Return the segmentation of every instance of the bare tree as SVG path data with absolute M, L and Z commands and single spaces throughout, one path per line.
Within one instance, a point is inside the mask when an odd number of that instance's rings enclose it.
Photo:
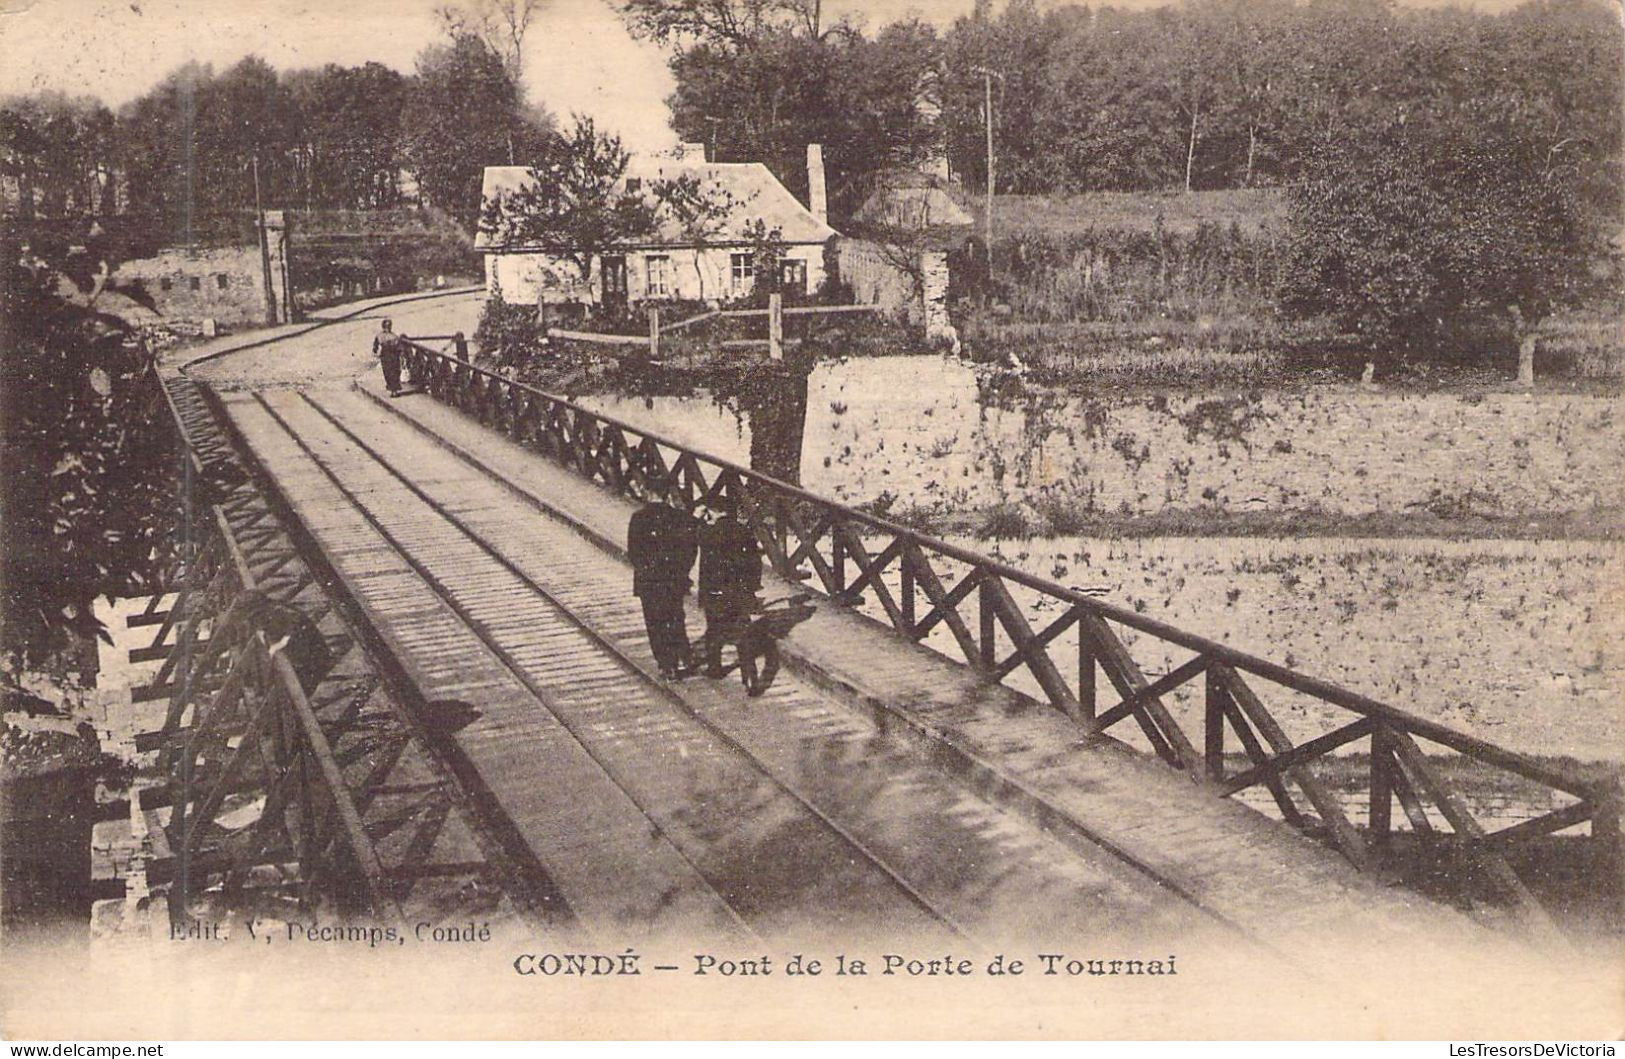
M 543 7 L 543 0 L 467 0 L 463 3 L 444 5 L 436 9 L 436 14 L 452 37 L 468 34 L 476 36 L 501 58 L 511 79 L 522 89 L 523 41 L 536 15 Z

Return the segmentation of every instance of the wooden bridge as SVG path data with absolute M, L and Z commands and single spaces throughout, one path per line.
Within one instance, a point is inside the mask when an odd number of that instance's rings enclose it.
M 165 723 L 147 739 L 165 779 L 148 800 L 174 807 L 164 834 L 174 916 L 246 898 L 332 903 L 355 915 L 465 918 L 472 909 L 594 939 L 703 935 L 791 942 L 802 932 L 980 939 L 1218 935 L 1313 966 L 1331 959 L 1317 939 L 1354 928 L 1372 938 L 1483 932 L 1501 921 L 1549 934 L 1552 924 L 1505 854 L 1553 833 L 1589 829 L 1592 866 L 1612 883 L 1619 875 L 1618 779 L 1528 757 L 701 453 L 413 344 L 406 364 L 425 392 L 390 402 L 370 384 L 214 392 L 181 376 L 168 382 L 187 485 L 171 580 L 177 598 L 148 608 L 160 673 L 137 697 L 168 699 Z M 827 598 L 786 642 L 787 670 L 760 700 L 730 682 L 661 680 L 646 644 L 623 553 L 632 492 L 656 474 L 692 508 L 735 503 L 767 555 L 766 595 L 809 589 Z M 1562 796 L 1559 808 L 1514 825 L 1485 827 L 1450 781 L 1450 758 Z M 1473 915 L 1396 885 L 1390 852 L 1420 846 L 1453 855 L 1459 887 L 1509 911 L 1505 917 Z M 1288 731 L 1271 702 L 1333 706 L 1345 719 L 1321 732 Z M 1360 764 L 1358 798 L 1316 774 L 1333 751 Z M 1173 645 L 1190 658 L 1152 676 L 1134 654 Z M 253 820 L 221 823 L 225 807 L 248 803 Z

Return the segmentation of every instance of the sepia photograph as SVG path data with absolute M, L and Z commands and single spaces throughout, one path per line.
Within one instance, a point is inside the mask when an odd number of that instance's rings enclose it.
M 9 1041 L 566 1040 L 1613 1041 L 1625 1031 L 1625 7 L 1605 0 L 0 0 L 0 1036 Z

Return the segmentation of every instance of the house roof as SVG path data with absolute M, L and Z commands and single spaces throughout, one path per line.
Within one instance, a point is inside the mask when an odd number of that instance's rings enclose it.
M 896 183 L 880 187 L 859 207 L 854 219 L 865 224 L 919 230 L 941 227 L 968 227 L 974 223 L 974 216 L 958 204 L 947 190 L 936 185 L 933 178 L 923 174 L 924 180 L 918 183 Z
M 704 242 L 711 245 L 739 245 L 750 241 L 745 228 L 758 219 L 770 229 L 778 229 L 784 242 L 792 244 L 820 244 L 839 233 L 806 209 L 762 163 L 711 163 L 690 158 L 636 157 L 629 163 L 625 178 L 647 181 L 693 176 L 705 186 L 727 193 L 732 206 Z M 520 166 L 486 167 L 482 187 L 482 203 L 487 203 L 524 188 L 535 179 L 532 168 Z M 654 236 L 635 245 L 652 247 L 692 245 L 693 240 L 686 237 L 672 218 L 661 215 Z M 476 249 L 513 251 L 542 248 L 507 243 L 495 235 L 482 230 L 476 237 Z

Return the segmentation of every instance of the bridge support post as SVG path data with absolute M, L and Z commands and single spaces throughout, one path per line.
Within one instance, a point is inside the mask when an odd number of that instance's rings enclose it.
M 1225 691 L 1222 678 L 1210 669 L 1204 676 L 1205 693 L 1204 738 L 1204 759 L 1206 776 L 1211 781 L 1218 782 L 1224 780 L 1224 768 L 1223 759 L 1225 739 L 1224 729 L 1225 717 Z
M 660 315 L 658 307 L 650 307 L 648 311 L 649 343 L 649 359 L 653 360 L 659 358 L 660 324 Z
M 1371 741 L 1369 791 L 1369 832 L 1372 845 L 1381 848 L 1388 844 L 1391 834 L 1391 823 L 1393 792 L 1392 771 L 1395 766 L 1391 738 L 1383 727 L 1378 727 L 1373 731 Z

